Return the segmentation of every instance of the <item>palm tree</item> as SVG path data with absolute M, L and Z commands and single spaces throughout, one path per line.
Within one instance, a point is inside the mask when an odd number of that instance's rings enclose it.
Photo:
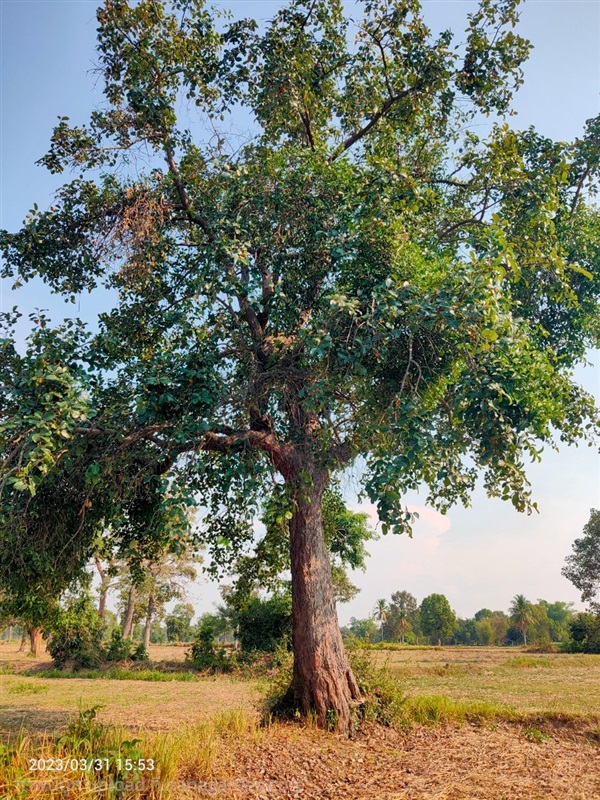
M 512 620 L 523 636 L 523 643 L 527 646 L 527 641 L 526 634 L 528 625 L 533 621 L 532 605 L 522 594 L 518 594 L 514 598 L 510 608 L 510 614 Z
M 374 613 L 374 617 L 380 624 L 381 638 L 382 643 L 383 641 L 383 627 L 384 623 L 387 619 L 388 607 L 387 603 L 385 599 L 380 599 L 376 601 Z

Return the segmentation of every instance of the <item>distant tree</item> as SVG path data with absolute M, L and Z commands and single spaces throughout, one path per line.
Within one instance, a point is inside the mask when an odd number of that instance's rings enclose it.
M 153 622 L 164 617 L 166 604 L 175 599 L 183 599 L 185 595 L 186 585 L 196 577 L 196 564 L 202 560 L 187 540 L 179 540 L 173 548 L 156 549 L 151 557 L 145 557 L 141 554 L 138 542 L 132 543 L 129 548 L 127 560 L 113 560 L 112 574 L 116 576 L 115 581 L 120 591 L 119 606 L 122 612 L 122 636 L 131 639 L 138 623 L 144 620 L 141 636 L 146 650 L 150 643 Z
M 493 644 L 500 646 L 506 643 L 506 636 L 510 623 L 509 619 L 506 613 L 502 611 L 493 611 L 492 615 L 489 619 L 490 624 L 494 632 L 494 639 Z
M 193 637 L 193 633 L 191 623 L 195 613 L 193 606 L 188 603 L 178 603 L 165 620 L 167 637 L 168 641 L 173 642 L 190 641 Z
M 447 599 L 444 595 L 435 593 L 425 597 L 420 606 L 420 622 L 423 633 L 428 636 L 436 640 L 440 645 L 442 639 L 452 636 L 456 622 L 456 616 Z
M 591 509 L 590 517 L 583 530 L 583 537 L 575 540 L 572 547 L 573 553 L 566 557 L 562 573 L 580 592 L 582 601 L 589 603 L 591 608 L 600 613 L 600 604 L 598 600 L 600 596 L 600 510 Z
M 279 644 L 291 647 L 292 617 L 292 600 L 289 586 L 287 590 L 276 592 L 266 598 L 255 596 L 250 599 L 246 605 L 237 611 L 237 630 L 242 650 L 247 652 L 256 650 L 266 652 L 274 651 Z
M 545 604 L 548 617 L 550 621 L 550 631 L 552 641 L 561 642 L 566 641 L 569 637 L 570 624 L 575 615 L 573 603 L 569 602 L 557 601 L 551 603 L 547 603 L 541 599 L 539 602 Z
M 524 645 L 527 645 L 527 628 L 534 620 L 534 614 L 532 605 L 522 594 L 518 594 L 514 598 L 509 610 L 511 619 L 515 626 L 521 634 Z
M 588 613 L 578 613 L 570 623 L 570 639 L 568 643 L 568 649 L 574 652 L 600 653 L 600 615 Z
M 462 645 L 476 645 L 480 643 L 478 635 L 477 624 L 474 618 L 466 619 L 459 618 L 457 619 L 453 637 L 454 643 Z
M 358 619 L 352 616 L 348 626 L 348 630 L 351 635 L 369 642 L 375 641 L 377 634 L 377 627 L 372 618 Z
M 418 606 L 416 598 L 409 592 L 404 590 L 392 593 L 388 609 L 388 621 L 392 629 L 393 633 L 398 635 L 401 643 L 404 644 L 406 634 L 411 626 L 411 619 L 413 619 Z
M 492 617 L 493 613 L 490 609 L 484 608 L 476 612 L 474 616 L 475 621 L 479 621 L 486 618 Z
M 491 617 L 486 616 L 475 622 L 476 640 L 479 645 L 486 646 L 493 645 L 495 641 L 495 632 L 494 627 L 491 622 Z
M 383 598 L 376 601 L 374 612 L 374 619 L 379 623 L 381 640 L 383 643 L 384 635 L 384 623 L 386 622 L 388 614 L 388 606 L 386 600 Z
M 119 559 L 109 539 L 99 534 L 95 543 L 93 558 L 94 565 L 100 579 L 100 583 L 98 587 L 98 612 L 101 619 L 105 618 L 107 598 L 109 591 L 117 582 L 119 570 Z

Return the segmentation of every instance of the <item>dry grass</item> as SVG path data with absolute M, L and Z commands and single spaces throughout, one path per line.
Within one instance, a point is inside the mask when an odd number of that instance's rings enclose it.
M 242 708 L 252 711 L 259 696 L 256 684 L 251 682 L 234 682 L 226 678 L 207 679 L 195 682 L 161 683 L 163 682 L 70 679 L 69 681 L 7 675 L 1 676 L 0 731 L 14 732 L 23 727 L 28 731 L 41 732 L 65 727 L 80 702 L 87 706 L 102 706 L 98 717 L 104 722 L 136 728 L 141 727 L 154 730 L 169 730 L 202 720 L 220 711 Z
M 0 675 L 0 719 L 8 746 L 0 747 L 0 800 L 83 800 L 92 796 L 99 800 L 201 800 L 210 796 L 227 800 L 290 800 L 301 797 L 305 800 L 599 800 L 600 789 L 600 657 L 526 653 L 520 649 L 449 649 L 375 652 L 370 655 L 400 678 L 408 696 L 403 712 L 414 725 L 405 731 L 368 726 L 352 741 L 305 726 L 281 723 L 260 728 L 255 703 L 260 694 L 258 684 L 225 678 L 166 683 L 74 678 L 68 681 L 16 673 Z M 113 753 L 109 773 L 114 785 L 92 772 L 29 772 L 29 759 L 72 755 Z M 103 725 L 96 734 L 59 741 L 80 699 L 86 707 L 101 704 L 97 718 Z M 114 754 L 131 752 L 132 748 L 156 763 L 151 774 L 121 773 L 123 792 L 113 782 L 119 777 Z M 162 648 L 157 659 L 173 662 L 172 651 L 186 648 Z M 68 793 L 59 781 L 71 781 Z M 31 669 L 32 659 L 23 660 L 26 669 Z M 125 781 L 139 780 L 128 789 Z
M 532 730 L 516 725 L 414 727 L 406 733 L 370 725 L 351 741 L 305 726 L 279 723 L 260 729 L 255 716 L 242 712 L 229 712 L 167 734 L 141 731 L 134 747 L 140 758 L 154 760 L 152 772 L 119 770 L 117 760 L 132 752 L 131 733 L 112 727 L 58 742 L 48 737 L 35 740 L 25 735 L 16 736 L 0 754 L 0 799 L 83 800 L 92 796 L 100 800 L 188 800 L 215 797 L 225 800 L 292 800 L 301 797 L 305 800 L 596 800 L 600 795 L 600 749 L 571 731 L 549 729 L 532 737 Z M 92 771 L 68 770 L 60 774 L 47 771 L 30 772 L 31 760 L 73 756 L 109 758 L 109 769 L 99 776 Z
M 600 656 L 591 655 L 545 654 L 531 654 L 516 648 L 444 648 L 434 651 L 373 651 L 373 658 L 399 678 L 406 693 L 411 697 L 427 695 L 444 695 L 455 700 L 499 704 L 525 714 L 556 714 L 600 717 Z

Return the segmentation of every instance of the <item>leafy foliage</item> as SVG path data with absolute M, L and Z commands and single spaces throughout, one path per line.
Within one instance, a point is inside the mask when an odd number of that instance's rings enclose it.
M 208 617 L 201 621 L 196 638 L 192 645 L 190 652 L 186 656 L 186 660 L 189 660 L 194 667 L 199 670 L 225 670 L 227 667 L 227 659 L 223 648 L 217 649 L 215 645 L 215 638 L 217 630 L 214 620 Z
M 561 573 L 581 592 L 581 598 L 583 602 L 590 602 L 591 607 L 600 610 L 600 604 L 596 599 L 600 594 L 600 510 L 591 509 L 590 518 L 583 530 L 584 535 L 573 543 L 573 553 L 565 559 L 566 564 Z
M 570 639 L 565 648 L 569 652 L 600 653 L 600 614 L 580 613 L 575 618 L 570 625 Z
M 136 643 L 128 638 L 123 638 L 120 628 L 116 627 L 113 631 L 104 652 L 104 658 L 108 661 L 120 661 L 129 659 L 135 661 L 140 661 L 147 660 L 148 656 L 143 643 Z
M 72 598 L 60 612 L 52 627 L 52 635 L 46 648 L 59 668 L 64 667 L 69 661 L 75 669 L 92 668 L 98 666 L 103 659 L 102 641 L 104 625 L 93 605 L 89 595 L 85 594 L 78 597 Z
M 452 610 L 447 599 L 444 595 L 435 593 L 426 597 L 422 602 L 419 609 L 420 626 L 424 634 L 438 641 L 451 636 L 454 630 L 456 622 L 456 615 Z
M 61 118 L 42 163 L 56 174 L 75 168 L 78 176 L 59 189 L 50 210 L 32 209 L 18 232 L 0 232 L 3 274 L 18 283 L 37 277 L 66 297 L 103 283 L 119 295 L 116 307 L 100 316 L 97 336 L 75 321 L 53 328 L 41 314 L 22 354 L 14 346 L 15 313 L 4 315 L 7 331 L 0 345 L 3 388 L 0 404 L 0 583 L 23 616 L 40 618 L 83 568 L 103 528 L 121 553 L 135 546 L 148 558 L 189 531 L 188 507 L 200 496 L 205 509 L 201 523 L 215 572 L 231 568 L 254 539 L 252 519 L 264 512 L 283 480 L 294 514 L 306 493 L 360 462 L 365 493 L 376 504 L 383 532 L 410 532 L 411 517 L 402 496 L 421 485 L 429 488 L 428 503 L 442 511 L 469 498 L 481 472 L 486 492 L 529 514 L 535 507 L 524 467 L 547 447 L 596 437 L 600 422 L 593 400 L 573 379 L 573 368 L 600 339 L 600 217 L 593 201 L 600 173 L 597 117 L 572 143 L 554 142 L 533 130 L 512 130 L 505 122 L 530 44 L 516 33 L 519 0 L 482 0 L 468 17 L 464 48 L 454 47 L 452 31 L 433 34 L 425 25 L 418 0 L 362 0 L 354 44 L 341 0 L 288 0 L 261 32 L 254 21 L 223 18 L 199 0 L 106 0 L 98 10 L 98 60 L 106 101 L 85 126 Z M 255 122 L 254 136 L 243 144 L 223 133 L 242 107 Z M 481 112 L 500 117 L 483 139 L 472 131 Z M 213 126 L 218 133 L 207 141 L 197 132 Z
M 252 597 L 244 607 L 238 611 L 236 617 L 238 629 L 238 635 L 243 652 L 257 650 L 268 652 L 274 651 L 282 642 L 288 647 L 291 642 L 291 630 L 292 622 L 290 593 L 280 592 L 266 599 Z

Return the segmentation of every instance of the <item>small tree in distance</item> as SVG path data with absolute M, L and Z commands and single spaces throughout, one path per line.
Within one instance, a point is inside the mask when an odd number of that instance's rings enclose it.
M 420 625 L 424 634 L 436 640 L 438 645 L 441 645 L 442 639 L 450 637 L 454 631 L 456 623 L 456 616 L 445 596 L 441 594 L 434 593 L 424 598 L 419 608 Z
M 510 607 L 509 612 L 512 620 L 514 624 L 520 632 L 523 638 L 523 644 L 527 646 L 527 628 L 534 620 L 534 614 L 532 605 L 522 594 L 518 594 L 514 598 Z
M 404 644 L 406 634 L 411 626 L 411 620 L 414 616 L 418 606 L 416 598 L 409 592 L 404 590 L 392 593 L 389 605 L 388 618 L 395 632 L 397 632 L 400 638 L 400 642 Z
M 384 624 L 387 619 L 389 609 L 386 600 L 383 598 L 376 601 L 374 612 L 374 619 L 379 623 L 381 640 L 383 643 L 384 635 Z

